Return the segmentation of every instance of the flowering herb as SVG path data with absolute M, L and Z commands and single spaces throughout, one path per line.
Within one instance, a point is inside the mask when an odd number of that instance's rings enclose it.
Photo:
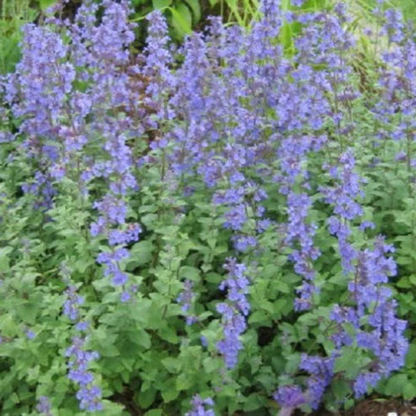
M 201 415 L 278 412 L 282 415 L 346 406 L 376 388 L 382 393 L 415 399 L 414 352 L 413 314 L 416 261 L 415 64 L 416 48 L 413 26 L 381 3 L 374 13 L 379 22 L 368 42 L 382 62 L 366 72 L 366 65 L 357 65 L 360 44 L 348 29 L 354 26 L 345 3 L 314 11 L 298 0 L 284 13 L 279 0 L 262 0 L 256 21 L 246 30 L 213 17 L 204 33 L 191 33 L 178 48 L 172 45 L 163 10 L 152 12 L 143 23 L 150 33 L 142 51 L 136 51 L 136 23 L 127 0 L 82 1 L 73 19 L 63 19 L 65 2 L 58 2 L 38 23 L 25 26 L 21 46 L 22 58 L 14 73 L 0 79 L 0 239 L 0 316 L 0 414 L 18 414 L 63 412 L 156 413 L 166 408 L 173 414 Z M 289 28 L 294 29 L 290 48 L 284 47 Z M 64 260 L 63 281 L 55 275 Z

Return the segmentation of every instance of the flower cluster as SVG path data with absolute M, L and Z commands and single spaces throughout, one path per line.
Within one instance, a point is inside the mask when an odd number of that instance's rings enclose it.
M 225 363 L 228 368 L 232 368 L 238 363 L 238 353 L 242 346 L 240 339 L 240 335 L 245 331 L 247 325 L 245 319 L 249 311 L 250 307 L 246 297 L 248 290 L 249 281 L 245 275 L 247 267 L 243 264 L 238 264 L 235 259 L 229 258 L 224 266 L 228 273 L 228 277 L 220 286 L 220 290 L 228 289 L 227 298 L 229 302 L 225 303 L 218 303 L 217 310 L 222 316 L 224 328 L 224 339 L 218 342 L 217 347 L 219 351 L 224 357 Z
M 137 127 L 131 117 L 114 113 L 114 109 L 123 106 L 127 111 L 137 97 L 131 94 L 129 77 L 119 71 L 120 66 L 125 66 L 129 61 L 128 47 L 134 40 L 133 25 L 128 22 L 128 16 L 130 12 L 127 0 L 120 3 L 104 1 L 104 14 L 99 25 L 91 28 L 90 39 L 91 45 L 84 53 L 83 58 L 92 61 L 99 69 L 93 76 L 89 97 L 94 107 L 94 121 L 91 126 L 93 130 L 90 134 L 99 134 L 104 140 L 103 149 L 107 155 L 106 160 L 96 160 L 91 169 L 82 176 L 85 181 L 90 181 L 94 178 L 107 178 L 109 190 L 104 197 L 93 204 L 100 214 L 96 222 L 91 225 L 91 232 L 93 236 L 103 235 L 107 237 L 109 245 L 113 247 L 111 252 L 99 256 L 98 261 L 105 264 L 105 273 L 112 278 L 114 284 L 123 286 L 124 290 L 121 296 L 121 300 L 128 300 L 129 296 L 126 288 L 127 276 L 119 267 L 118 261 L 129 256 L 128 249 L 118 247 L 137 241 L 142 228 L 136 223 L 126 225 L 127 209 L 126 195 L 130 190 L 137 189 L 137 184 L 132 171 L 133 166 L 132 151 L 127 142 Z
M 165 19 L 160 11 L 155 11 L 146 16 L 149 23 L 147 42 L 143 58 L 145 62 L 143 68 L 138 68 L 138 73 L 148 80 L 144 88 L 145 96 L 143 100 L 143 105 L 150 108 L 153 112 L 146 119 L 146 127 L 152 129 L 157 129 L 158 125 L 156 121 L 156 116 L 160 124 L 161 122 L 173 119 L 175 113 L 172 107 L 167 101 L 167 97 L 172 93 L 176 80 L 170 70 L 173 58 L 168 49 L 168 28 Z
M 187 416 L 215 416 L 215 414 L 213 410 L 207 408 L 214 406 L 214 402 L 211 398 L 203 399 L 198 395 L 196 395 L 192 400 L 192 410 L 184 415 Z
M 312 296 L 316 289 L 313 284 L 315 273 L 311 265 L 311 261 L 316 260 L 320 253 L 318 249 L 314 247 L 313 238 L 315 226 L 305 223 L 308 215 L 308 210 L 311 206 L 311 201 L 308 195 L 304 194 L 299 194 L 291 192 L 288 196 L 288 230 L 286 242 L 290 244 L 296 242 L 300 245 L 300 249 L 296 249 L 291 253 L 290 258 L 295 264 L 295 271 L 305 279 L 301 288 L 297 290 L 301 297 L 296 299 L 295 309 L 299 311 L 306 310 L 311 308 Z
M 79 386 L 79 390 L 76 396 L 80 403 L 80 409 L 92 412 L 93 411 L 102 410 L 103 408 L 101 401 L 101 390 L 95 383 L 93 372 L 88 371 L 89 363 L 99 357 L 98 353 L 86 351 L 84 345 L 86 340 L 82 337 L 72 337 L 72 345 L 66 350 L 66 355 L 69 359 L 69 369 L 68 378 Z
M 72 338 L 71 346 L 67 348 L 65 355 L 69 358 L 68 367 L 68 378 L 78 385 L 79 389 L 76 396 L 79 401 L 81 410 L 92 411 L 102 410 L 103 406 L 101 400 L 102 390 L 97 386 L 94 374 L 89 369 L 90 362 L 99 358 L 98 352 L 88 351 L 85 346 L 87 337 L 84 334 L 88 327 L 88 323 L 82 320 L 80 316 L 79 306 L 84 303 L 84 298 L 77 294 L 77 290 L 75 286 L 69 285 L 65 292 L 66 298 L 63 309 L 63 313 L 75 324 L 75 328 L 78 334 Z M 64 270 L 64 273 L 68 271 Z
M 331 177 L 338 182 L 334 187 L 319 188 L 321 192 L 324 196 L 327 203 L 334 205 L 334 213 L 338 216 L 331 216 L 328 221 L 330 233 L 337 236 L 344 274 L 349 274 L 353 269 L 352 261 L 356 258 L 356 251 L 348 241 L 350 230 L 348 224 L 349 222 L 362 215 L 362 208 L 355 200 L 360 196 L 364 196 L 360 187 L 362 182 L 361 178 L 354 172 L 355 163 L 355 159 L 351 149 L 340 156 L 339 161 L 342 167 L 340 169 L 334 166 L 328 168 Z
M 181 304 L 182 311 L 186 317 L 186 324 L 191 325 L 197 321 L 197 317 L 189 313 L 192 307 L 193 301 L 195 297 L 195 293 L 193 291 L 193 282 L 188 279 L 184 282 L 184 286 L 183 290 L 177 298 L 177 302 Z
M 356 397 L 360 397 L 367 392 L 370 387 L 374 387 L 381 378 L 386 376 L 403 365 L 408 346 L 407 340 L 402 335 L 407 323 L 395 317 L 396 302 L 391 299 L 391 290 L 384 286 L 388 281 L 388 277 L 396 275 L 396 265 L 393 259 L 385 256 L 395 250 L 392 246 L 385 244 L 383 236 L 377 237 L 374 243 L 374 249 L 357 250 L 347 241 L 351 232 L 349 223 L 362 215 L 362 208 L 355 200 L 364 194 L 360 188 L 362 181 L 354 171 L 355 160 L 350 150 L 342 155 L 339 160 L 342 165 L 341 170 L 334 167 L 328 169 L 332 178 L 339 181 L 338 185 L 332 188 L 320 188 L 327 202 L 335 206 L 334 211 L 337 216 L 330 217 L 328 221 L 331 234 L 337 235 L 344 273 L 349 275 L 352 271 L 354 278 L 348 285 L 354 307 L 335 305 L 330 318 L 338 324 L 338 331 L 332 336 L 338 351 L 345 345 L 351 345 L 353 341 L 351 334 L 342 326 L 347 323 L 354 326 L 356 332 L 355 339 L 357 346 L 371 351 L 376 358 L 369 371 L 362 371 L 354 382 L 354 390 Z M 368 227 L 372 227 L 371 223 L 363 222 L 359 229 L 364 230 Z M 369 328 L 363 325 L 364 318 Z
M 91 226 L 92 236 L 106 236 L 110 246 L 125 245 L 138 240 L 141 229 L 137 223 L 126 224 L 127 210 L 126 194 L 130 190 L 137 189 L 136 181 L 131 171 L 133 165 L 132 152 L 127 142 L 138 128 L 138 121 L 113 110 L 122 106 L 127 110 L 138 101 L 138 95 L 132 95 L 130 78 L 119 69 L 127 65 L 130 59 L 128 48 L 134 40 L 134 25 L 127 20 L 130 12 L 127 1 L 118 2 L 103 1 L 103 16 L 98 20 L 96 3 L 87 0 L 80 8 L 73 23 L 50 19 L 47 27 L 31 25 L 25 26 L 22 45 L 22 60 L 6 84 L 6 99 L 11 106 L 15 117 L 23 118 L 18 133 L 26 138 L 20 147 L 33 159 L 32 163 L 36 166 L 34 181 L 23 184 L 23 190 L 36 196 L 35 207 L 51 208 L 56 191 L 54 183 L 67 176 L 76 181 L 81 194 L 86 197 L 91 181 L 106 178 L 109 191 L 92 205 L 101 214 Z M 83 151 L 97 135 L 102 137 L 101 156 L 92 161 Z M 81 90 L 74 88 L 75 83 L 85 83 L 86 87 Z M 71 42 L 64 42 L 61 35 L 63 29 Z M 118 280 L 116 274 L 122 272 L 114 267 L 108 269 L 114 270 L 113 279 Z M 53 30 L 57 24 L 60 30 Z
M 304 394 L 299 386 L 291 385 L 285 385 L 287 386 L 282 386 L 274 393 L 273 398 L 281 407 L 279 414 L 279 416 L 291 416 L 294 410 L 306 402 Z
M 379 236 L 375 241 L 373 250 L 366 249 L 358 253 L 354 280 L 349 283 L 349 289 L 351 296 L 351 300 L 355 303 L 355 307 L 340 307 L 336 305 L 330 317 L 339 325 L 347 323 L 352 324 L 356 331 L 355 340 L 358 347 L 371 351 L 374 357 L 369 369 L 362 371 L 354 382 L 354 391 L 357 398 L 364 395 L 370 387 L 374 387 L 381 378 L 389 376 L 394 371 L 403 366 L 408 347 L 408 342 L 404 336 L 404 331 L 406 327 L 406 322 L 396 317 L 396 310 L 397 302 L 391 298 L 392 294 L 390 289 L 384 286 L 388 281 L 388 277 L 396 275 L 396 264 L 392 258 L 386 256 L 394 251 L 393 247 L 385 243 L 383 237 Z M 352 339 L 345 331 L 341 331 L 335 335 L 335 341 L 338 346 L 352 344 Z M 366 325 L 363 325 L 363 317 L 366 317 Z
M 84 297 L 77 294 L 77 288 L 72 285 L 65 290 L 66 300 L 64 303 L 63 311 L 64 315 L 68 317 L 72 321 L 74 322 L 79 320 L 79 306 L 83 304 L 85 300 Z
M 48 397 L 44 396 L 41 396 L 39 399 L 38 405 L 37 405 L 36 409 L 39 413 L 40 414 L 44 416 L 53 416 L 51 412 L 51 405 L 49 400 Z
M 74 64 L 65 59 L 68 54 L 68 46 L 64 43 L 59 34 L 49 28 L 28 24 L 24 29 L 22 47 L 22 61 L 17 65 L 16 72 L 10 77 L 6 86 L 6 97 L 12 108 L 14 115 L 23 119 L 18 132 L 28 138 L 21 145 L 22 149 L 31 157 L 32 163 L 37 169 L 35 173 L 35 181 L 24 184 L 23 190 L 36 196 L 35 207 L 47 209 L 51 207 L 55 191 L 52 185 L 53 179 L 62 177 L 61 168 L 66 157 L 59 149 L 60 145 L 54 143 L 54 138 L 60 135 L 61 126 L 60 121 L 64 116 L 66 109 L 66 96 L 72 92 L 72 84 L 75 78 Z

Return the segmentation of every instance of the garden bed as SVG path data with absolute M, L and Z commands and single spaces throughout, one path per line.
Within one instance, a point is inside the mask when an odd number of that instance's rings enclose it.
M 0 79 L 0 300 L 0 416 L 79 416 L 98 411 L 103 416 L 305 416 L 306 409 L 338 409 L 344 403 L 358 403 L 352 410 L 336 413 L 315 410 L 311 416 L 416 416 L 416 345 L 415 341 L 416 236 L 416 27 L 404 23 L 395 9 L 375 10 L 379 30 L 367 42 L 377 59 L 357 71 L 358 41 L 349 29 L 353 21 L 343 1 L 317 13 L 302 9 L 303 0 L 292 0 L 292 13 L 282 13 L 279 0 L 262 0 L 258 18 L 248 31 L 213 18 L 207 32 L 191 34 L 179 49 L 171 42 L 168 21 L 160 9 L 147 17 L 148 38 L 142 52 L 135 49 L 138 28 L 128 0 L 85 0 L 72 21 L 62 21 L 62 0 L 39 23 L 26 25 L 22 33 L 21 60 L 12 74 Z M 289 22 L 296 30 L 291 51 L 280 44 Z

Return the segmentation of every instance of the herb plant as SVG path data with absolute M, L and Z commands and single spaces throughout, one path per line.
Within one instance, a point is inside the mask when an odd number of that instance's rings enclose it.
M 100 412 L 104 415 L 291 415 L 295 411 L 346 408 L 372 390 L 415 398 L 415 389 L 402 389 L 400 382 L 416 379 L 412 361 L 406 360 L 414 319 L 412 305 L 415 269 L 414 110 L 415 43 L 411 26 L 398 12 L 380 4 L 374 12 L 378 23 L 369 44 L 376 52 L 381 40 L 388 45 L 370 73 L 360 73 L 355 65 L 357 49 L 348 11 L 343 3 L 318 11 L 302 8 L 302 0 L 294 1 L 291 10 L 283 10 L 278 0 L 264 0 L 250 31 L 212 18 L 207 32 L 190 34 L 179 48 L 172 48 L 164 15 L 159 10 L 148 15 L 149 35 L 143 52 L 132 53 L 136 27 L 128 1 L 84 1 L 73 20 L 62 18 L 62 1 L 49 8 L 43 24 L 24 26 L 21 62 L 1 83 L 0 180 L 1 205 L 0 288 L 0 406 L 2 415 L 70 415 Z M 288 22 L 297 26 L 290 51 L 279 41 Z

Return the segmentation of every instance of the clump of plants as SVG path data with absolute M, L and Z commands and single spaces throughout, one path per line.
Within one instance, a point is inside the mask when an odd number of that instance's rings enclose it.
M 380 6 L 375 12 L 379 23 L 368 40 L 376 52 L 384 41 L 386 45 L 375 65 L 364 75 L 356 70 L 356 48 L 345 6 L 339 3 L 326 10 L 307 12 L 297 0 L 291 12 L 283 13 L 278 0 L 263 0 L 260 19 L 248 31 L 213 18 L 208 32 L 191 34 L 179 49 L 171 48 L 167 25 L 160 11 L 148 15 L 149 33 L 144 52 L 133 55 L 134 30 L 128 1 L 83 1 L 73 22 L 60 18 L 62 3 L 51 7 L 43 25 L 26 24 L 22 44 L 22 58 L 15 72 L 1 80 L 0 215 L 2 229 L 0 253 L 0 376 L 0 407 L 2 415 L 70 415 L 100 412 L 104 415 L 291 415 L 296 410 L 347 408 L 370 391 L 415 398 L 413 361 L 406 358 L 413 331 L 406 324 L 415 320 L 411 306 L 415 272 L 414 80 L 416 48 L 411 25 L 397 12 Z M 289 54 L 279 42 L 283 26 L 294 22 L 299 30 Z

